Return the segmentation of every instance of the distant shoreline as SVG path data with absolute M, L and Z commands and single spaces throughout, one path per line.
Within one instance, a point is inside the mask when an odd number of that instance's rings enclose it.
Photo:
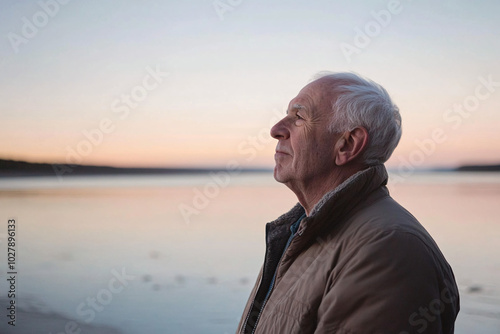
M 271 172 L 270 168 L 236 168 L 231 169 L 223 168 L 140 168 L 115 167 L 105 166 L 81 165 L 49 164 L 50 163 L 33 163 L 22 161 L 8 160 L 0 159 L 0 178 L 7 177 L 53 176 L 55 177 L 80 176 L 85 176 L 126 175 L 188 175 L 205 174 L 221 172 L 233 172 L 246 173 L 250 172 L 254 173 Z
M 79 176 L 84 176 L 129 175 L 188 175 L 205 174 L 221 172 L 232 172 L 237 171 L 243 173 L 267 173 L 272 172 L 272 168 L 237 168 L 230 170 L 226 168 L 151 168 L 144 167 L 140 168 L 83 165 L 74 165 L 39 163 L 34 163 L 22 161 L 0 159 L 0 178 L 11 177 L 52 176 L 56 177 Z M 454 168 L 430 168 L 425 170 L 436 172 L 500 172 L 500 164 L 498 165 L 465 165 Z
M 496 172 L 500 171 L 500 165 L 465 165 L 457 168 L 456 167 L 456 171 L 461 172 Z

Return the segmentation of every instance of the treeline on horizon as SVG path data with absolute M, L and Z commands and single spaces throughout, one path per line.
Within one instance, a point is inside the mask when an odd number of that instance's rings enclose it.
M 34 163 L 23 161 L 0 159 L 0 177 L 31 176 L 56 176 L 60 175 L 69 176 L 100 175 L 112 175 L 157 174 L 206 174 L 212 172 L 226 171 L 226 168 L 157 168 L 117 167 L 105 166 L 83 165 L 71 165 L 43 163 Z M 273 169 L 267 168 L 240 168 L 239 172 L 269 172 Z
M 23 161 L 0 159 L 0 177 L 29 176 L 56 176 L 62 173 L 66 176 L 72 175 L 76 176 L 83 175 L 123 175 L 146 174 L 206 174 L 212 172 L 224 171 L 226 168 L 133 168 L 104 166 L 82 165 L 70 165 L 42 163 L 34 163 Z M 500 171 L 500 164 L 495 165 L 465 165 L 449 169 L 434 169 L 434 171 L 480 172 L 489 172 Z M 270 172 L 272 168 L 241 168 L 240 172 Z

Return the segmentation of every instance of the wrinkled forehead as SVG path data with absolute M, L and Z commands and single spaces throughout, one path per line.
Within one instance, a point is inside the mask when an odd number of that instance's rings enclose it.
M 332 109 L 332 105 L 335 99 L 335 97 L 331 89 L 331 84 L 326 80 L 319 79 L 310 83 L 300 90 L 300 91 L 296 97 L 290 101 L 288 110 L 297 109 L 306 109 L 311 112 L 318 113 L 329 113 Z

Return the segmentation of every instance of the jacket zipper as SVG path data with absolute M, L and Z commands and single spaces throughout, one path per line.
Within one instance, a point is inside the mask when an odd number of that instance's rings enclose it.
M 260 289 L 260 285 L 262 282 L 262 278 L 261 276 L 259 284 L 259 288 L 257 289 L 255 294 L 254 299 L 251 304 L 247 315 L 245 320 L 242 326 L 240 334 L 244 334 L 245 329 L 252 310 L 255 303 L 255 299 L 259 289 Z M 266 256 L 267 254 L 267 247 L 266 249 Z
M 287 250 L 293 239 L 294 238 L 290 238 L 287 242 L 283 253 L 280 258 L 280 259 L 276 268 L 276 270 L 270 285 L 269 290 L 263 302 L 262 307 L 261 307 L 254 326 L 251 334 L 254 334 L 256 330 L 257 326 L 263 310 L 271 294 L 274 287 L 275 281 L 277 275 L 278 269 L 280 266 L 283 258 Z M 249 318 L 251 309 L 250 309 L 249 313 L 247 316 L 245 323 L 246 324 Z M 303 231 L 298 231 L 297 234 L 301 235 Z M 253 305 L 255 301 L 255 296 L 251 306 L 253 307 Z M 267 246 L 266 248 L 266 257 L 267 255 Z
M 248 321 L 254 305 L 255 303 L 255 299 L 260 289 L 262 283 L 262 279 L 264 276 L 264 267 L 260 279 L 259 286 L 256 291 L 254 297 L 247 314 L 245 321 L 242 326 L 241 331 L 240 333 L 243 334 L 245 333 L 245 329 L 247 325 Z M 265 259 L 267 258 L 268 248 L 266 245 L 265 257 L 263 258 Z M 268 233 L 266 229 L 266 241 L 267 239 L 267 233 Z M 255 329 L 253 329 L 252 332 L 253 333 Z M 258 317 L 260 317 L 260 312 L 259 315 Z

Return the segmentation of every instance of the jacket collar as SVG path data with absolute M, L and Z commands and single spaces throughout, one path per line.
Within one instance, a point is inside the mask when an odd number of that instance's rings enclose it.
M 366 199 L 368 195 L 377 189 L 384 187 L 384 194 L 388 194 L 387 189 L 383 186 L 387 185 L 388 175 L 384 165 L 379 164 L 360 171 L 353 175 L 333 190 L 325 194 L 319 202 L 315 206 L 309 215 L 303 219 L 300 225 L 298 233 L 300 235 L 307 230 L 307 234 L 313 236 L 321 230 L 330 228 L 332 223 L 335 224 L 344 218 L 346 214 L 359 204 Z M 290 211 L 284 214 L 274 221 L 269 224 L 275 227 L 285 225 L 290 226 L 306 211 L 298 202 Z

